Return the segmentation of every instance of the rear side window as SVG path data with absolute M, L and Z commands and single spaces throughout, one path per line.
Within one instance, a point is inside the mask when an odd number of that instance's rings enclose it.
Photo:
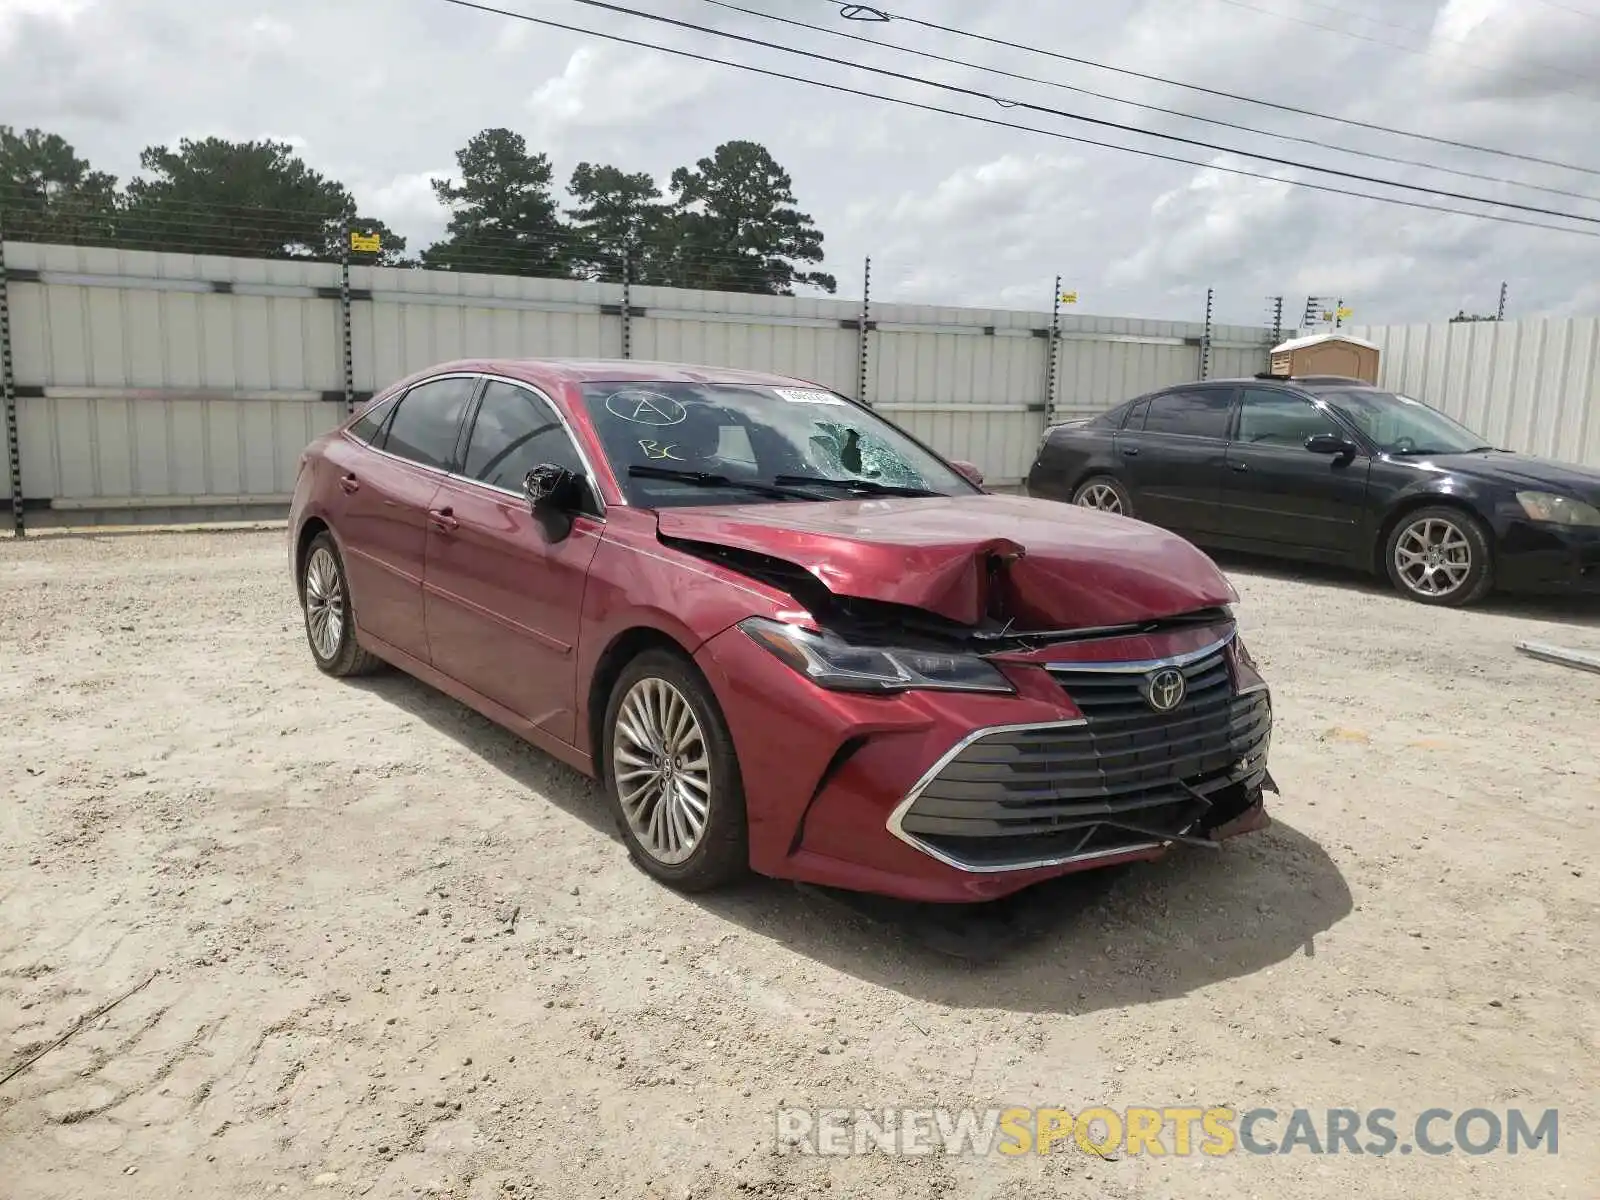
M 1117 429 L 1121 428 L 1124 420 L 1134 402 L 1126 402 L 1114 408 L 1093 418 L 1089 423 L 1092 427 Z
M 1143 425 L 1144 432 L 1224 439 L 1227 431 L 1232 392 L 1226 389 L 1169 392 L 1150 398 Z
M 452 377 L 422 383 L 412 389 L 399 401 L 382 446 L 387 452 L 428 467 L 448 470 L 453 462 L 461 421 L 474 386 L 474 380 L 469 377 Z
M 394 407 L 391 402 L 381 404 L 370 404 L 362 414 L 349 428 L 349 433 L 362 441 L 381 448 L 382 444 L 380 434 L 386 420 Z

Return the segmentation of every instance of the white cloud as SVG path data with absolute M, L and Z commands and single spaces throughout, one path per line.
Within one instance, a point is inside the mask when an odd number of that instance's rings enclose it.
M 563 72 L 538 86 L 527 101 L 527 109 L 540 121 L 570 130 L 634 125 L 660 119 L 672 110 L 689 103 L 705 91 L 709 81 L 707 68 L 695 65 L 681 65 L 664 61 L 660 56 L 641 51 L 585 46 L 572 53 Z
M 1271 294 L 1296 311 L 1307 293 L 1342 295 L 1366 320 L 1422 320 L 1492 305 L 1502 279 L 1509 281 L 1512 314 L 1599 306 L 1600 241 L 1376 204 L 946 117 L 695 63 L 423 0 L 289 0 L 198 8 L 191 0 L 0 0 L 0 113 L 7 124 L 58 131 L 97 166 L 125 178 L 137 171 L 139 150 L 183 132 L 250 138 L 266 128 L 300 135 L 307 163 L 352 188 L 363 208 L 422 245 L 444 225 L 427 180 L 453 172 L 455 152 L 481 128 L 508 125 L 551 156 L 560 184 L 583 159 L 666 175 L 734 137 L 762 141 L 792 176 L 798 201 L 826 233 L 827 265 L 857 295 L 862 258 L 872 255 L 875 298 L 1046 309 L 1057 272 L 1083 296 L 1077 311 L 1198 319 L 1207 287 L 1215 287 L 1219 321 L 1258 321 Z M 922 18 L 1200 85 L 1600 169 L 1600 23 L 1533 0 L 1411 0 L 1393 20 L 1433 31 L 1431 42 L 1301 0 L 1259 0 L 1261 6 L 1428 49 L 1417 55 L 1208 0 L 1123 0 L 1095 7 L 1040 0 L 976 6 L 968 0 L 899 0 Z M 930 94 L 910 84 L 635 22 L 574 13 L 572 21 L 806 76 L 1205 163 L 1215 160 L 1299 180 L 1316 176 L 1242 156 L 1244 151 L 1600 216 L 1600 204 L 1432 173 L 1148 112 L 1044 85 L 997 78 L 712 9 L 693 0 L 655 0 L 654 10 L 870 64 L 948 79 L 1056 108 L 1213 142 L 1242 152 L 1227 156 L 1053 116 Z M 1304 137 L 1600 196 L 1600 176 L 1365 131 L 917 29 L 843 22 L 828 4 L 745 0 L 764 10 L 1138 100 Z M 1333 186 L 1385 192 L 1383 185 L 1333 180 Z M 1361 13 L 1391 16 L 1373 0 Z

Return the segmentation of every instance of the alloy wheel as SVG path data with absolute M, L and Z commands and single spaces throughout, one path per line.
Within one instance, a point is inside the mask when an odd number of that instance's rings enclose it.
M 617 713 L 613 734 L 613 766 L 618 798 L 630 829 L 640 847 L 656 861 L 669 866 L 683 863 L 695 852 L 704 834 L 711 803 L 711 764 L 705 736 L 689 702 L 677 688 L 661 678 L 647 677 L 636 682 L 626 695 Z
M 1419 595 L 1431 597 L 1447 597 L 1460 590 L 1468 580 L 1473 568 L 1473 547 L 1461 527 L 1446 518 L 1431 515 L 1407 525 L 1395 541 L 1394 562 L 1396 573 L 1408 588 Z
M 1077 502 L 1079 506 L 1117 514 L 1121 514 L 1123 510 L 1122 500 L 1116 489 L 1107 483 L 1093 483 L 1083 488 L 1079 495 Z
M 338 654 L 344 633 L 345 599 L 343 583 L 337 562 L 325 547 L 319 546 L 311 554 L 306 564 L 304 591 L 306 621 L 311 644 L 317 656 L 325 662 L 333 660 Z

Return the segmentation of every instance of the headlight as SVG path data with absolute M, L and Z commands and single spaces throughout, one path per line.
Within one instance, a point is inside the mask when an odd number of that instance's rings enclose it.
M 753 617 L 741 622 L 739 627 L 756 642 L 817 685 L 831 690 L 882 693 L 910 690 L 938 690 L 1012 693 L 1015 689 L 995 667 L 976 655 L 939 653 L 907 648 L 852 645 L 833 635 L 816 633 L 782 622 Z
M 1531 491 L 1516 493 L 1516 500 L 1531 520 L 1569 526 L 1600 527 L 1600 508 L 1570 497 L 1544 492 Z

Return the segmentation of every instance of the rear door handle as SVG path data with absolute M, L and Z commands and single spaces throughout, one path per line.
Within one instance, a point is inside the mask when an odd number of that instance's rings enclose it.
M 348 494 L 352 494 L 358 490 L 360 486 L 359 481 L 353 473 L 348 473 L 340 478 L 339 485 L 344 492 Z
M 1139 449 L 1135 447 L 1127 447 L 1122 449 L 1122 454 L 1127 457 L 1136 457 L 1139 453 Z
M 452 532 L 459 528 L 460 521 L 453 516 L 453 509 L 446 507 L 441 509 L 429 510 L 429 520 L 435 527 L 444 532 Z
M 1229 464 L 1231 469 L 1235 472 L 1241 473 L 1245 473 L 1249 471 L 1248 464 L 1241 462 L 1234 462 Z

